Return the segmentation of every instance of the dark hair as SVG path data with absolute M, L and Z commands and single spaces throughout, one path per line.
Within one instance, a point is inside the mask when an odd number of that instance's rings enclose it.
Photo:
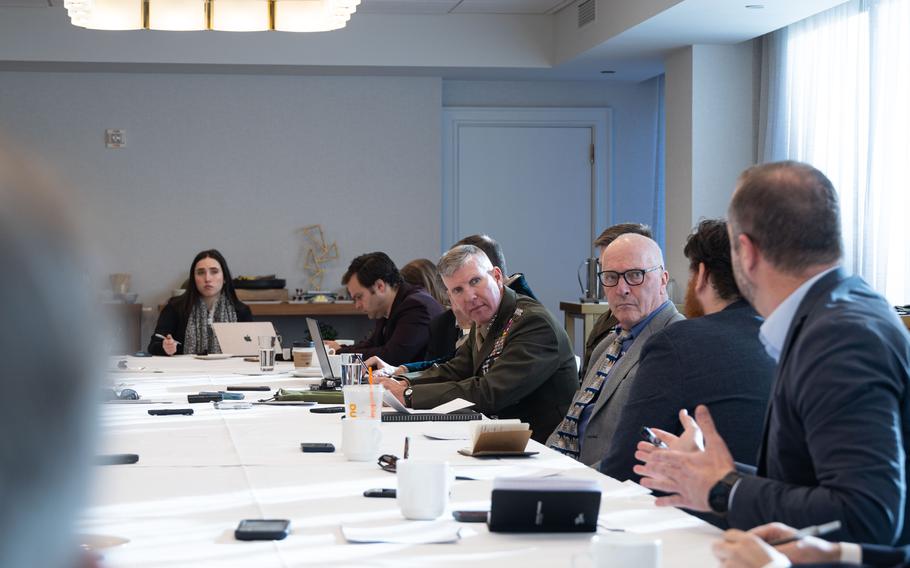
M 383 280 L 388 286 L 397 287 L 403 281 L 396 266 L 389 256 L 382 252 L 373 252 L 357 256 L 351 263 L 342 278 L 342 285 L 347 285 L 351 277 L 356 274 L 358 280 L 363 287 L 370 288 L 379 279 Z
M 208 249 L 200 252 L 195 256 L 190 266 L 189 275 L 186 287 L 186 292 L 180 297 L 182 304 L 181 308 L 185 317 L 188 318 L 194 307 L 198 302 L 201 296 L 195 283 L 195 269 L 198 262 L 206 258 L 211 258 L 218 262 L 220 265 L 223 276 L 223 286 L 222 291 L 233 304 L 236 310 L 241 303 L 236 293 L 233 283 L 231 272 L 223 255 L 216 249 Z
M 506 266 L 506 260 L 501 245 L 491 237 L 485 234 L 476 234 L 465 237 L 453 245 L 453 247 L 461 245 L 471 245 L 480 249 L 486 254 L 493 266 L 499 267 L 504 275 L 509 275 Z
M 629 233 L 638 234 L 649 238 L 653 238 L 652 231 L 648 225 L 637 223 L 620 223 L 611 226 L 604 230 L 593 242 L 593 246 L 604 248 L 610 244 L 621 235 Z
M 684 254 L 689 260 L 690 271 L 697 272 L 700 262 L 705 265 L 706 273 L 720 298 L 724 300 L 731 300 L 738 299 L 741 295 L 735 280 L 732 267 L 730 245 L 726 222 L 719 219 L 709 219 L 700 221 L 695 231 L 689 235 L 684 250 Z
M 442 305 L 448 305 L 449 301 L 444 284 L 436 267 L 435 263 L 425 258 L 421 258 L 413 260 L 405 265 L 400 270 L 400 274 L 403 280 L 410 284 L 424 288 L 428 293 Z
M 741 175 L 729 207 L 729 220 L 734 238 L 740 234 L 746 234 L 773 266 L 785 273 L 799 274 L 809 267 L 836 262 L 842 255 L 842 247 L 838 199 L 830 180 L 818 170 L 807 164 L 791 161 L 785 161 L 750 167 Z

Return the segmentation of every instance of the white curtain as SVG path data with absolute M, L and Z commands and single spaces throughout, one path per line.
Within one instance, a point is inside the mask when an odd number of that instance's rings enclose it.
M 763 162 L 790 159 L 808 162 L 824 172 L 838 190 L 841 202 L 846 268 L 860 275 L 894 304 L 910 304 L 910 0 L 854 0 L 766 36 L 763 44 L 762 97 L 760 145 Z

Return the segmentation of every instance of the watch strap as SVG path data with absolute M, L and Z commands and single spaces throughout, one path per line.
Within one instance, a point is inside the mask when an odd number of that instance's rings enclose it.
M 736 483 L 741 479 L 741 475 L 734 470 L 729 472 L 710 489 L 708 497 L 708 503 L 714 513 L 721 514 L 726 514 L 728 510 L 730 495 Z
M 413 388 L 409 387 L 404 390 L 403 394 L 404 402 L 405 406 L 409 408 L 412 407 L 412 400 Z

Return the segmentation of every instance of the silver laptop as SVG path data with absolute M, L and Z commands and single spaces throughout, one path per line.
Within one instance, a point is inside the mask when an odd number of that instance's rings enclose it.
M 337 380 L 333 372 L 319 327 L 317 320 L 310 318 L 306 318 L 306 322 L 312 339 L 319 364 L 324 379 Z
M 235 356 L 259 356 L 259 350 L 258 336 L 278 336 L 271 322 L 249 322 L 221 323 L 217 322 L 212 324 L 222 352 Z M 279 344 L 276 348 L 276 352 L 281 353 L 281 348 Z

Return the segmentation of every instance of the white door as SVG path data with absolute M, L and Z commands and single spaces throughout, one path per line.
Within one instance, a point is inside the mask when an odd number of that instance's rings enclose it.
M 592 254 L 592 241 L 606 218 L 606 208 L 609 201 L 605 159 L 609 154 L 608 141 L 609 111 L 605 109 L 448 109 L 445 114 L 443 232 L 442 239 L 444 248 L 468 234 L 487 233 L 503 245 L 509 271 L 525 273 L 530 286 L 542 303 L 560 320 L 559 301 L 578 301 L 580 293 L 576 275 L 579 264 Z

